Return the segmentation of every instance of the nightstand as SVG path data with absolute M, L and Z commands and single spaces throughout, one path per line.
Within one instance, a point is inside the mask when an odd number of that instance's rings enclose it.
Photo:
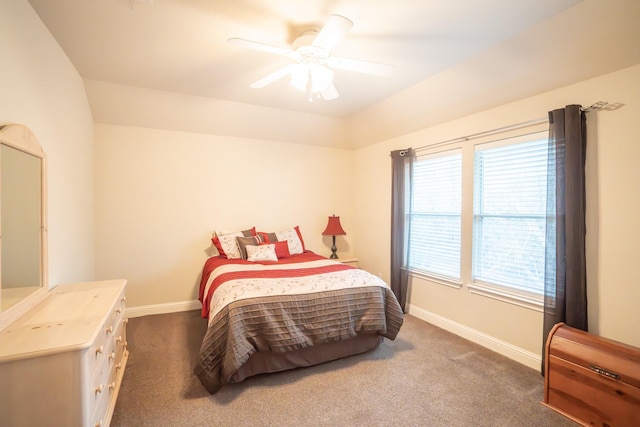
M 345 264 L 358 268 L 358 259 L 356 258 L 347 258 L 341 259 L 343 258 L 339 258 L 336 260 L 344 264 Z

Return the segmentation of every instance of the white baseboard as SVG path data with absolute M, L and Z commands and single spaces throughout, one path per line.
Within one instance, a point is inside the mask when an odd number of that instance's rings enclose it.
M 149 315 L 161 314 L 185 311 L 200 309 L 202 304 L 196 300 L 191 301 L 187 301 L 170 303 L 150 305 L 134 307 L 127 307 L 126 314 L 128 318 L 139 317 Z
M 423 309 L 410 305 L 409 308 L 409 314 L 418 318 L 487 348 L 500 354 L 534 369 L 539 370 L 541 366 L 541 356 L 511 344 L 448 319 Z

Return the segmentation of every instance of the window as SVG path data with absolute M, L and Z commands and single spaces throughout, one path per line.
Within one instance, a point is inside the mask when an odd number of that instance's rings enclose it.
M 475 283 L 496 285 L 527 294 L 542 294 L 544 289 L 545 239 L 547 175 L 547 140 L 540 139 L 503 146 L 488 144 L 476 146 L 474 161 L 473 256 L 472 267 L 472 278 Z
M 548 125 L 545 121 L 529 134 L 512 134 L 501 140 L 480 138 L 473 144 L 468 141 L 453 142 L 450 149 L 435 148 L 418 157 L 413 166 L 413 184 L 411 214 L 409 267 L 412 274 L 426 277 L 431 281 L 459 288 L 464 286 L 471 292 L 536 310 L 541 310 L 544 294 L 548 145 Z
M 410 238 L 410 254 L 409 261 L 411 270 L 460 282 L 461 192 L 461 167 L 462 155 L 460 149 L 421 157 L 415 163 L 413 169 L 413 184 Z

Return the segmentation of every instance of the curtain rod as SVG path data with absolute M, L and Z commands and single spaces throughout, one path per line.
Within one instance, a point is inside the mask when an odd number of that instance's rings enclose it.
M 428 149 L 436 148 L 440 146 L 461 142 L 465 142 L 474 139 L 485 136 L 489 136 L 506 132 L 511 130 L 515 130 L 532 126 L 544 123 L 548 121 L 548 117 L 546 116 L 502 127 L 476 133 L 464 136 L 442 141 L 424 146 L 415 149 L 416 152 Z M 582 112 L 588 112 L 603 109 L 609 102 L 599 101 L 585 108 L 580 107 Z

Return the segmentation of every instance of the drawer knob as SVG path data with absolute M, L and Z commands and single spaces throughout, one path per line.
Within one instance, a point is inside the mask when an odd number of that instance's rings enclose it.
M 126 302 L 126 296 L 123 296 L 121 299 L 121 301 L 122 303 Z
M 119 308 L 118 308 L 114 311 L 118 314 L 119 314 L 123 311 Z
M 113 382 L 108 385 L 109 391 L 113 391 L 115 388 L 115 382 Z
M 113 326 L 111 325 L 105 329 L 105 331 L 107 335 L 113 332 Z
M 100 393 L 102 393 L 103 389 L 103 385 L 101 384 L 95 388 L 95 393 L 96 395 Z
M 118 370 L 122 368 L 122 363 L 119 363 L 115 365 L 115 369 Z
M 102 345 L 95 349 L 95 351 L 97 357 L 100 353 L 101 355 L 103 351 L 103 347 Z
M 102 427 L 102 421 L 100 421 L 102 420 L 98 421 L 95 423 L 95 427 Z
M 114 360 L 115 360 L 115 352 L 111 352 L 111 354 L 109 356 L 109 360 L 110 362 Z

